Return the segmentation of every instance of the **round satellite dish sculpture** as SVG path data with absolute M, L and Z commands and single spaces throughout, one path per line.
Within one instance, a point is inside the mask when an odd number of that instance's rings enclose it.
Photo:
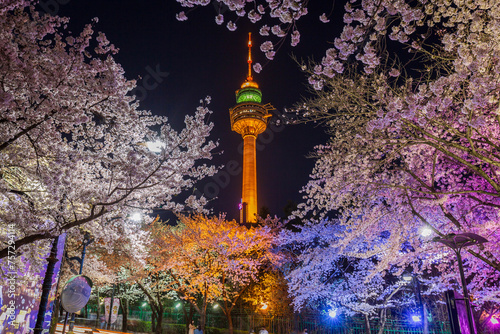
M 63 308 L 69 313 L 75 313 L 79 311 L 86 305 L 89 300 L 91 294 L 92 282 L 88 277 L 81 275 L 77 275 L 79 276 L 74 276 L 68 280 L 63 289 L 61 293 L 61 303 Z

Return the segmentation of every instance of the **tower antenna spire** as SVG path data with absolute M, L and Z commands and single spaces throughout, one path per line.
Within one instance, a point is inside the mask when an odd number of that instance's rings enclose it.
M 248 61 L 247 59 L 248 65 L 248 72 L 247 81 L 253 81 L 251 69 L 252 63 L 251 49 L 252 45 L 251 32 L 249 32 L 248 37 Z

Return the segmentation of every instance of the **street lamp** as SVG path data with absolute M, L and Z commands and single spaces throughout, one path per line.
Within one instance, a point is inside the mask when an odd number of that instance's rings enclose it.
M 429 237 L 433 232 L 431 228 L 427 226 L 423 228 L 422 229 L 420 233 L 423 237 Z
M 143 320 L 144 320 L 144 308 L 146 308 L 147 304 L 147 302 L 143 302 L 139 307 L 140 311 L 140 319 Z
M 450 248 L 456 253 L 457 259 L 465 303 L 469 327 L 470 334 L 474 334 L 476 333 L 473 322 L 472 313 L 469 297 L 466 284 L 466 281 L 463 268 L 463 264 L 461 254 L 462 249 L 469 246 L 482 244 L 489 241 L 483 237 L 473 233 L 466 233 L 456 234 L 452 233 L 441 237 L 437 237 L 433 238 L 433 241 L 442 243 Z
M 414 316 L 412 316 L 412 321 L 417 322 L 421 321 L 423 326 L 424 326 L 424 331 L 426 330 L 425 323 L 425 313 L 421 295 L 420 282 L 416 276 L 409 273 L 404 273 L 402 277 L 404 281 L 409 282 L 414 281 L 414 287 L 416 291 L 416 295 L 418 300 L 420 317 Z
M 77 257 L 77 256 L 69 258 L 68 260 L 71 261 L 77 261 L 80 265 L 79 271 L 78 274 L 81 275 L 83 270 L 83 265 L 86 253 L 86 249 L 88 245 L 92 243 L 95 240 L 93 239 L 88 231 L 84 231 L 84 237 L 82 243 L 82 248 L 83 246 L 81 257 Z M 71 317 L 69 324 L 69 329 L 68 334 L 73 334 L 74 325 L 75 319 L 75 314 L 73 313 L 72 312 Z M 66 312 L 66 316 L 62 334 L 63 333 L 64 334 L 68 317 L 68 312 Z
M 138 222 L 142 219 L 142 214 L 139 212 L 135 212 L 131 214 L 129 218 L 133 221 Z
M 146 145 L 149 150 L 155 153 L 161 153 L 161 150 L 166 147 L 166 144 L 160 141 L 161 140 L 157 140 L 153 142 L 146 142 Z

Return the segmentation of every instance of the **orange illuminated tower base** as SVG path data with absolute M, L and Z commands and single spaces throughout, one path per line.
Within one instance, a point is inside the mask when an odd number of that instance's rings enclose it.
M 256 152 L 256 137 L 252 135 L 247 135 L 243 137 L 244 142 L 243 155 L 243 171 L 242 194 L 242 199 L 245 204 L 246 202 L 246 222 L 250 221 L 254 221 L 257 214 L 257 175 Z
M 257 174 L 256 151 L 256 140 L 258 135 L 266 130 L 268 118 L 272 115 L 268 111 L 274 109 L 270 104 L 261 105 L 262 94 L 257 83 L 253 81 L 251 70 L 252 59 L 251 56 L 251 45 L 252 47 L 251 35 L 249 34 L 248 46 L 249 50 L 248 57 L 248 73 L 246 81 L 242 84 L 240 89 L 236 91 L 236 106 L 230 109 L 231 126 L 232 130 L 242 135 L 244 141 L 243 156 L 242 202 L 240 206 L 241 213 L 240 217 L 241 223 L 255 222 L 257 217 Z

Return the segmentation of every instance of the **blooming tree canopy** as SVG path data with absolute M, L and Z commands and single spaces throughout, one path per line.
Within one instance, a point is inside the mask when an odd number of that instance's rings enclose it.
M 180 298 L 190 303 L 201 316 L 200 324 L 203 328 L 205 324 L 206 307 L 210 303 L 220 301 L 221 306 L 228 319 L 230 332 L 232 329 L 231 320 L 231 312 L 237 300 L 252 282 L 258 280 L 259 271 L 268 265 L 278 263 L 280 255 L 272 251 L 274 243 L 274 231 L 268 226 L 246 228 L 233 221 L 226 221 L 223 216 L 217 217 L 206 217 L 202 215 L 195 215 L 190 217 L 180 216 L 179 226 L 157 226 L 153 232 L 154 238 L 150 260 L 157 272 L 168 275 L 170 279 L 170 285 L 164 288 L 175 291 Z
M 317 162 L 310 181 L 304 189 L 306 199 L 297 214 L 302 217 L 312 214 L 332 218 L 338 229 L 340 252 L 381 256 L 376 270 L 388 270 L 393 264 L 403 268 L 411 266 L 415 272 L 424 273 L 439 268 L 445 280 L 450 272 L 456 272 L 456 255 L 447 248 L 421 235 L 423 227 L 431 230 L 431 236 L 442 236 L 452 233 L 472 232 L 487 238 L 490 242 L 463 250 L 469 285 L 479 303 L 498 298 L 497 285 L 488 280 L 498 278 L 500 267 L 499 230 L 500 186 L 499 135 L 500 70 L 499 47 L 500 12 L 494 1 L 438 1 L 418 2 L 388 1 L 352 1 L 347 4 L 343 32 L 319 64 L 303 65 L 310 74 L 309 81 L 317 90 L 317 95 L 299 106 L 297 110 L 302 120 L 323 121 L 332 137 L 327 144 L 316 148 Z
M 185 116 L 185 127 L 179 131 L 170 126 L 165 117 L 154 116 L 151 112 L 139 110 L 138 102 L 129 94 L 135 86 L 135 81 L 126 79 L 123 68 L 115 62 L 113 55 L 118 51 L 106 38 L 105 34 L 93 32 L 95 23 L 86 25 L 80 34 L 74 36 L 65 28 L 69 19 L 38 13 L 32 1 L 11 1 L 1 6 L 0 67 L 0 192 L 0 222 L 2 228 L 0 258 L 6 256 L 6 228 L 14 225 L 16 236 L 16 247 L 27 251 L 25 246 L 37 241 L 51 238 L 84 224 L 93 237 L 110 246 L 122 233 L 131 239 L 143 237 L 138 226 L 127 219 L 135 212 L 147 213 L 154 209 L 181 211 L 184 205 L 173 198 L 203 177 L 215 173 L 215 168 L 198 162 L 210 158 L 212 149 L 217 145 L 207 139 L 213 124 L 207 122 L 209 97 L 204 101 L 194 114 Z M 148 150 L 146 142 L 162 142 L 160 153 Z M 203 205 L 203 200 L 189 197 L 186 202 L 197 209 Z

